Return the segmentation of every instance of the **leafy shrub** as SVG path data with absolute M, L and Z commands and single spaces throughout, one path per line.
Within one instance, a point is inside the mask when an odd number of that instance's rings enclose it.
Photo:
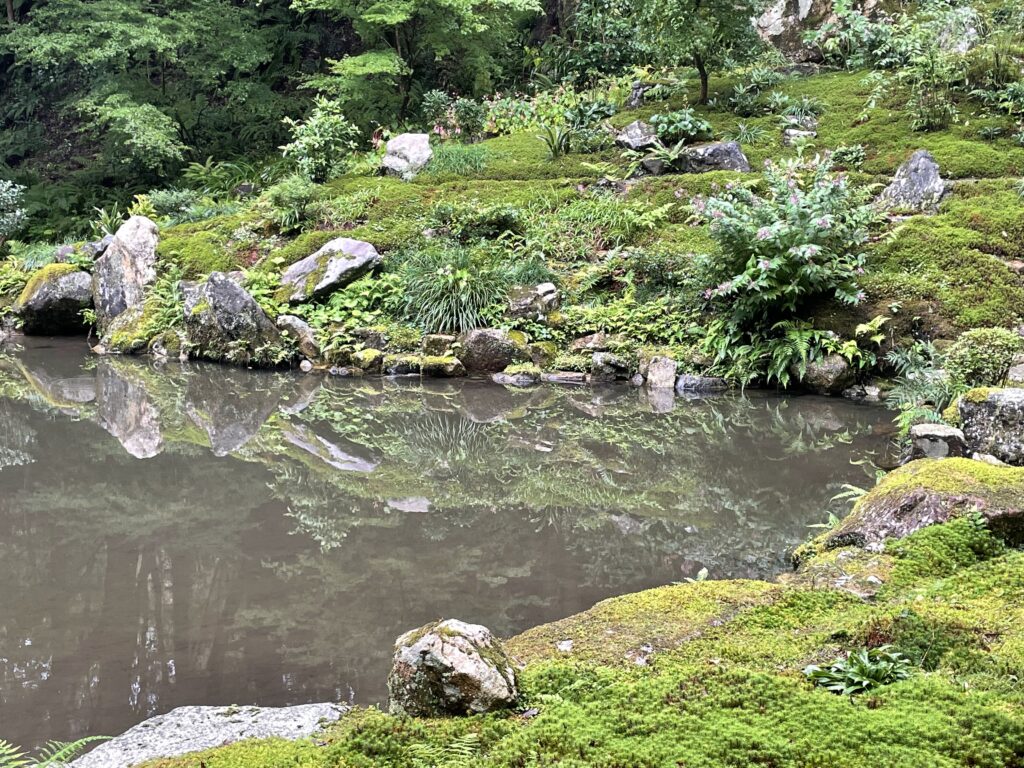
M 566 110 L 565 115 L 565 122 L 574 129 L 582 129 L 590 127 L 613 116 L 617 112 L 616 107 L 611 101 L 600 99 L 582 100 L 576 105 Z
M 816 159 L 806 162 L 795 160 L 778 165 L 767 161 L 763 177 L 768 194 L 760 196 L 743 186 L 728 185 L 723 195 L 693 199 L 693 211 L 709 224 L 709 231 L 722 253 L 699 260 L 708 285 L 704 297 L 718 306 L 720 315 L 709 325 L 707 343 L 717 362 L 743 370 L 741 378 L 752 379 L 760 369 L 771 380 L 788 383 L 790 363 L 802 364 L 822 348 L 824 338 L 813 330 L 792 325 L 812 298 L 833 297 L 846 304 L 857 304 L 864 298 L 857 281 L 864 270 L 864 249 L 875 214 L 862 191 L 854 190 L 842 174 L 832 174 L 827 160 Z M 800 358 L 788 360 L 778 354 L 777 344 L 800 351 Z M 800 341 L 792 345 L 794 332 Z
M 23 205 L 25 187 L 6 180 L 0 179 L 0 246 L 20 229 L 27 217 L 27 212 Z
M 283 122 L 291 129 L 292 141 L 281 148 L 284 157 L 294 159 L 299 172 L 315 181 L 322 182 L 342 172 L 349 157 L 358 147 L 359 130 L 344 115 L 340 104 L 323 97 L 316 97 L 314 108 L 306 120 L 300 122 L 286 117 Z
M 481 204 L 475 201 L 437 203 L 431 213 L 434 224 L 462 242 L 477 240 L 495 239 L 507 233 L 521 234 L 525 225 L 524 215 L 522 211 L 506 203 L 488 204 Z
M 486 106 L 472 99 L 462 97 L 455 99 L 443 91 L 435 90 L 424 94 L 421 109 L 425 120 L 433 132 L 443 137 L 458 136 L 464 139 L 474 139 L 483 133 L 487 122 L 488 110 Z
M 947 351 L 945 359 L 945 367 L 951 381 L 966 387 L 998 386 L 1003 383 L 1016 355 L 1024 350 L 1024 339 L 1015 332 L 999 328 L 981 328 L 965 332 Z
M 508 285 L 507 276 L 499 266 L 470 249 L 457 246 L 435 245 L 410 256 L 402 266 L 401 273 L 405 287 L 405 308 L 408 318 L 428 332 L 462 332 L 478 326 L 486 308 L 504 297 Z
M 201 197 L 199 193 L 191 189 L 173 189 L 153 190 L 147 194 L 150 203 L 158 216 L 176 221 L 180 221 L 194 205 L 198 203 Z
M 668 143 L 673 143 L 681 142 L 690 143 L 711 138 L 713 134 L 711 124 L 696 114 L 692 108 L 687 108 L 669 113 L 653 115 L 650 119 L 650 123 L 662 141 Z
M 306 219 L 317 194 L 317 187 L 307 176 L 300 174 L 293 174 L 269 188 L 263 196 L 263 201 L 271 208 L 271 216 L 281 232 L 295 231 Z
M 851 695 L 861 693 L 908 679 L 912 673 L 911 661 L 901 654 L 891 650 L 889 646 L 883 646 L 878 648 L 857 650 L 823 668 L 813 664 L 805 668 L 804 673 L 814 684 L 840 695 Z
M 548 155 L 550 159 L 556 159 L 566 154 L 571 150 L 572 136 L 572 130 L 563 126 L 547 125 L 542 127 L 542 133 L 538 135 L 538 139 L 543 142 L 548 151 Z
M 862 165 L 866 158 L 866 154 L 863 145 L 857 144 L 849 146 L 843 145 L 838 147 L 832 152 L 831 157 L 832 162 L 835 167 L 847 169 L 857 169 Z

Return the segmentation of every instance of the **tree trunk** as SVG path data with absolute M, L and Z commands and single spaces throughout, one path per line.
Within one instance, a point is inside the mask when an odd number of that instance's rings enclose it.
M 13 2 L 13 0 L 6 0 L 6 5 L 7 17 L 8 23 L 12 25 L 15 24 L 15 12 Z
M 709 98 L 709 75 L 703 58 L 699 55 L 695 55 L 694 60 L 694 65 L 698 72 L 701 86 L 698 105 L 707 105 Z

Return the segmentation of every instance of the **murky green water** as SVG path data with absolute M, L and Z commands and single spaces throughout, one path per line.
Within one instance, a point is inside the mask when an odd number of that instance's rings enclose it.
M 508 391 L 483 382 L 355 381 L 198 366 L 156 368 L 139 360 L 91 358 L 83 342 L 23 340 L 0 348 L 0 737 L 25 745 L 95 733 L 114 734 L 149 716 L 186 704 L 281 704 L 325 700 L 381 701 L 393 639 L 404 630 L 443 616 L 481 622 L 504 636 L 582 610 L 604 597 L 696 576 L 705 567 L 712 578 L 768 576 L 785 568 L 785 553 L 823 519 L 842 483 L 870 484 L 857 460 L 885 451 L 890 413 L 837 400 L 764 397 L 650 401 L 633 388 Z

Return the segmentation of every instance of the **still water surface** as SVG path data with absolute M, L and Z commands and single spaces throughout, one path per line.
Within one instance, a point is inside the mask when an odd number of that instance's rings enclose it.
M 829 501 L 843 483 L 871 484 L 859 461 L 885 451 L 891 414 L 837 400 L 759 396 L 653 400 L 631 388 L 509 391 L 484 382 L 356 381 L 195 365 L 155 367 L 142 361 L 91 357 L 82 342 L 19 339 L 0 348 L 0 737 L 21 744 L 120 732 L 141 720 L 183 704 L 288 704 L 327 700 L 382 702 L 393 638 L 405 630 L 444 616 L 482 623 L 504 636 L 577 612 L 606 597 L 695 576 L 705 567 L 713 578 L 770 576 L 786 567 L 785 554 L 836 506 Z

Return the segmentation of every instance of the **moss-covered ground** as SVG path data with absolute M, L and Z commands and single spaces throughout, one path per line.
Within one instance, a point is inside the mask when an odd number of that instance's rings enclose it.
M 741 124 L 756 132 L 743 147 L 754 173 L 674 174 L 622 182 L 628 164 L 616 148 L 553 158 L 532 130 L 438 152 L 471 152 L 475 161 L 463 167 L 445 161 L 408 181 L 357 170 L 316 188 L 304 219 L 291 230 L 277 225 L 264 200 L 240 201 L 231 213 L 162 228 L 159 251 L 162 264 L 193 280 L 215 270 L 249 269 L 269 300 L 279 272 L 339 235 L 368 240 L 384 255 L 384 271 L 398 269 L 404 253 L 425 245 L 427 232 L 462 227 L 476 244 L 480 235 L 504 261 L 518 263 L 531 280 L 553 279 L 566 295 L 562 311 L 541 326 L 531 321 L 512 322 L 536 341 L 550 342 L 563 354 L 572 338 L 596 331 L 622 334 L 633 349 L 671 351 L 684 366 L 698 371 L 703 363 L 693 348 L 704 305 L 693 254 L 716 252 L 705 225 L 694 225 L 687 201 L 731 182 L 758 185 L 763 161 L 795 156 L 797 148 L 783 146 L 778 115 L 738 116 L 727 107 L 729 94 L 742 75 L 717 78 L 711 106 L 698 108 L 720 139 L 734 134 Z M 1024 208 L 1016 186 L 1024 171 L 1024 150 L 1005 133 L 985 139 L 983 107 L 964 98 L 959 106 L 962 120 L 940 131 L 914 132 L 905 109 L 907 94 L 895 85 L 875 100 L 867 71 L 826 71 L 788 77 L 776 89 L 792 98 L 808 97 L 820 110 L 818 135 L 808 153 L 861 145 L 864 161 L 849 171 L 856 183 L 878 190 L 915 149 L 930 149 L 953 186 L 937 214 L 905 217 L 877 229 L 862 282 L 868 298 L 856 308 L 827 303 L 814 311 L 814 325 L 852 339 L 856 326 L 883 314 L 891 319 L 886 329 L 897 343 L 916 338 L 953 339 L 966 328 L 1017 325 L 1024 305 Z M 694 93 L 619 112 L 610 120 L 615 127 L 693 102 Z M 379 302 L 364 322 L 390 328 L 397 334 L 412 321 L 402 314 L 401 302 Z M 328 347 L 336 331 L 338 313 L 326 318 L 311 308 L 291 308 L 314 318 Z M 363 290 L 344 304 L 363 309 L 370 293 Z M 585 367 L 585 362 L 555 355 L 565 367 Z M 597 184 L 603 176 L 616 180 L 610 187 Z
M 508 642 L 508 649 L 526 665 L 520 675 L 525 698 L 519 711 L 510 714 L 438 720 L 391 717 L 373 709 L 358 710 L 314 740 L 289 744 L 278 741 L 242 743 L 198 755 L 152 763 L 150 768 L 234 768 L 244 766 L 624 766 L 635 767 L 816 766 L 822 768 L 952 766 L 1010 767 L 1024 765 L 1024 557 L 969 517 L 892 542 L 884 555 L 883 584 L 871 600 L 831 587 L 740 581 L 682 583 L 606 601 L 582 614 L 526 632 Z M 912 677 L 858 696 L 840 696 L 813 686 L 801 672 L 805 665 L 827 663 L 850 649 L 890 645 L 913 659 Z

